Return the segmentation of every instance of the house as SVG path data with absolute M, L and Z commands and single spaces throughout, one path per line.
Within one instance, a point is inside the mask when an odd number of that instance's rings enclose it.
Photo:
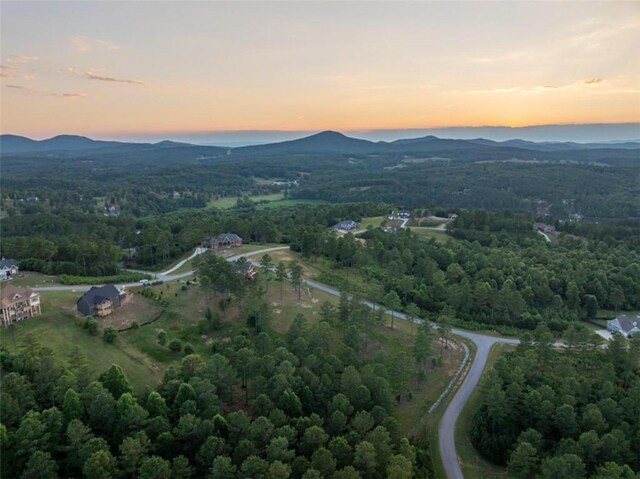
M 77 301 L 76 306 L 79 312 L 85 316 L 95 316 L 102 317 L 107 316 L 113 312 L 113 310 L 120 307 L 124 298 L 125 294 L 113 285 L 106 285 L 99 287 L 93 287 L 88 291 Z
M 631 315 L 629 314 L 621 314 L 615 319 L 607 321 L 607 330 L 619 333 L 626 337 L 628 337 L 640 334 L 640 314 Z
M 12 259 L 6 259 L 3 257 L 0 261 L 0 280 L 6 280 L 17 273 L 19 269 L 18 266 L 17 261 Z
M 234 262 L 239 272 L 243 275 L 245 279 L 253 279 L 257 273 L 255 267 L 251 261 L 247 261 L 246 258 L 241 258 Z
M 3 287 L 0 293 L 2 310 L 1 325 L 6 326 L 28 318 L 36 316 L 41 313 L 40 300 L 39 294 L 28 288 L 19 288 L 9 284 Z
M 399 218 L 404 219 L 406 219 L 410 217 L 410 213 L 409 210 L 403 209 L 402 209 L 398 211 L 398 214 Z
M 355 221 L 351 220 L 346 220 L 340 222 L 333 226 L 333 229 L 337 231 L 348 231 L 356 229 L 359 225 L 359 223 Z
M 201 244 L 202 247 L 212 249 L 221 249 L 231 247 L 237 247 L 242 245 L 242 238 L 234 233 L 222 233 L 215 237 L 206 238 Z
M 556 228 L 552 225 L 547 224 L 543 223 L 535 223 L 535 226 L 537 230 L 542 232 L 545 233 L 554 233 Z

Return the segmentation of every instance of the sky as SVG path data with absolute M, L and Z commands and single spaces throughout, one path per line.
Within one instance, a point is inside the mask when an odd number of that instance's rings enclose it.
M 1 131 L 40 139 L 63 133 L 103 138 L 157 137 L 242 130 L 318 131 L 328 129 L 343 131 L 497 125 L 516 127 L 547 124 L 624 123 L 640 121 L 640 2 L 232 2 L 115 2 L 2 1 L 0 5 Z

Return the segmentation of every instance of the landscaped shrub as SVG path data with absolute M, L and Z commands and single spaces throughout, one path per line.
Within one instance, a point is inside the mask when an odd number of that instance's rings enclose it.
M 182 342 L 178 339 L 173 339 L 169 344 L 169 349 L 175 352 L 180 352 L 182 349 Z
M 83 327 L 92 335 L 95 336 L 98 334 L 98 321 L 94 319 L 91 317 L 87 317 L 85 320 Z
M 103 337 L 104 341 L 110 344 L 114 342 L 117 337 L 118 333 L 116 329 L 113 327 L 108 327 L 104 330 Z

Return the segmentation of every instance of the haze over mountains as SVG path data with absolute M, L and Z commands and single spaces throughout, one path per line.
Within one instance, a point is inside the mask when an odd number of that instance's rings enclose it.
M 104 152 L 122 153 L 174 149 L 198 151 L 203 154 L 225 153 L 229 155 L 312 154 L 324 153 L 329 154 L 426 153 L 435 153 L 445 151 L 481 151 L 489 149 L 530 150 L 550 152 L 559 151 L 604 149 L 617 150 L 633 150 L 640 149 L 640 142 L 590 143 L 560 142 L 537 142 L 515 139 L 499 142 L 483 138 L 465 139 L 445 139 L 430 135 L 423 137 L 376 142 L 351 137 L 335 131 L 326 131 L 293 140 L 259 145 L 243 146 L 234 148 L 196 145 L 165 140 L 155 143 L 140 143 L 94 140 L 83 136 L 63 135 L 40 141 L 17 135 L 0 135 L 0 155 L 12 154 L 50 152 Z

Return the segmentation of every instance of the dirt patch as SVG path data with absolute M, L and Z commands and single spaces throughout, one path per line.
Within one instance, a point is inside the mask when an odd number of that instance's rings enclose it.
M 134 321 L 141 325 L 154 321 L 162 313 L 163 309 L 157 302 L 138 295 L 127 293 L 121 307 L 114 310 L 111 315 L 100 320 L 104 327 L 111 326 L 119 330 L 129 329 Z

